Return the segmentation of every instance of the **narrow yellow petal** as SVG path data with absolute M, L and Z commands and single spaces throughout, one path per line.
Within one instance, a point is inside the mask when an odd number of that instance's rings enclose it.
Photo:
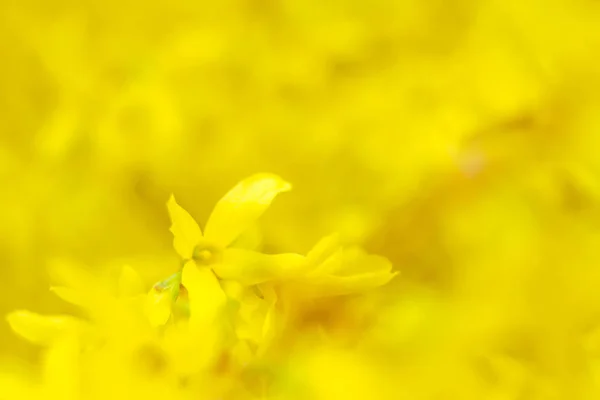
M 190 310 L 190 327 L 193 329 L 201 329 L 212 326 L 226 304 L 227 298 L 218 280 L 210 268 L 207 267 L 197 266 L 195 262 L 190 261 L 185 264 L 182 274 L 182 284 L 187 290 L 189 298 Z
M 325 237 L 319 241 L 307 255 L 307 262 L 313 265 L 319 264 L 323 262 L 330 257 L 341 248 L 340 240 L 338 234 L 335 234 Z
M 271 307 L 267 313 L 263 326 L 262 333 L 264 341 L 265 340 L 269 340 L 272 338 L 274 331 L 274 316 L 275 312 L 274 311 L 274 307 Z
M 326 258 L 322 259 L 319 263 L 315 264 L 309 264 L 311 268 L 310 272 L 306 275 L 310 277 L 326 275 L 338 273 L 337 272 L 344 269 L 344 249 L 341 247 L 339 247 Z
M 173 274 L 164 280 L 157 283 L 153 286 L 146 296 L 145 313 L 148 319 L 153 327 L 158 327 L 166 324 L 170 317 L 179 295 L 181 282 L 181 273 L 179 272 Z
M 269 281 L 290 279 L 299 276 L 304 270 L 306 264 L 305 257 L 298 254 L 290 253 L 285 254 L 269 255 L 248 250 L 230 248 L 224 251 L 222 262 L 214 265 L 213 268 L 216 274 L 222 279 L 229 279 L 238 281 L 246 285 L 252 285 Z
M 49 345 L 66 333 L 74 331 L 78 328 L 79 322 L 76 318 L 69 316 L 45 316 L 24 310 L 11 312 L 6 318 L 11 328 L 19 335 L 27 340 L 40 345 Z
M 56 282 L 60 286 L 71 288 L 75 290 L 79 293 L 90 293 L 90 291 L 97 291 L 101 289 L 100 277 L 90 272 L 90 269 L 83 265 L 67 260 L 55 259 L 49 261 L 48 270 L 52 282 Z
M 271 302 L 264 321 L 262 329 L 262 342 L 258 349 L 261 354 L 268 349 L 270 344 L 275 337 L 277 333 L 276 309 L 277 299 L 278 298 L 274 297 Z
M 223 290 L 228 298 L 234 300 L 239 301 L 243 298 L 246 293 L 247 288 L 238 281 L 230 280 L 224 280 L 220 282 L 220 283 Z
M 261 246 L 263 238 L 261 230 L 259 226 L 255 223 L 234 240 L 229 246 L 230 247 L 245 249 L 250 250 L 257 250 Z
M 202 239 L 202 231 L 196 222 L 187 211 L 182 208 L 176 201 L 172 194 L 167 204 L 168 210 L 171 220 L 171 227 L 170 229 L 174 237 L 173 244 L 176 251 L 183 259 L 189 259 L 193 256 L 194 249 Z
M 227 193 L 216 205 L 206 225 L 205 232 L 205 237 L 210 241 L 223 247 L 229 246 L 233 241 L 250 227 L 266 210 L 278 194 L 291 190 L 291 184 L 274 174 L 256 174 L 242 181 Z
M 169 291 L 161 292 L 157 291 L 153 287 L 147 295 L 145 307 L 144 311 L 152 327 L 159 327 L 165 325 L 171 316 L 172 306 L 172 296 Z
M 315 297 L 320 297 L 339 296 L 364 292 L 384 285 L 390 282 L 399 272 L 391 272 L 379 271 L 375 272 L 343 277 L 339 276 L 330 276 L 324 277 L 312 287 L 311 293 Z
M 392 271 L 392 263 L 384 257 L 368 254 L 363 250 L 357 247 L 344 248 L 340 247 L 336 250 L 331 249 L 320 252 L 325 257 L 311 257 L 315 261 L 322 261 L 317 265 L 310 265 L 311 271 L 304 276 L 305 286 L 302 290 L 314 297 L 322 297 L 344 295 L 366 291 L 386 284 L 398 274 Z
M 105 299 L 112 296 L 111 289 L 106 276 L 101 274 L 95 273 L 88 267 L 66 260 L 51 260 L 49 264 L 49 273 L 52 281 L 59 284 L 49 289 L 66 302 L 67 302 L 82 308 L 89 313 L 95 315 L 107 308 Z

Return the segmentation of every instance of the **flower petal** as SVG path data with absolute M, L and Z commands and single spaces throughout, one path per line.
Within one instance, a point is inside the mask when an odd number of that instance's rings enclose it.
M 291 279 L 300 275 L 306 264 L 305 257 L 298 254 L 292 253 L 269 255 L 257 252 L 247 250 L 230 248 L 224 251 L 222 262 L 214 265 L 213 268 L 216 274 L 222 279 L 229 279 L 238 281 L 246 285 L 253 285 L 269 281 Z
M 262 233 L 258 224 L 254 224 L 245 231 L 232 242 L 229 246 L 230 247 L 245 249 L 250 250 L 258 250 L 262 243 L 263 238 Z
M 277 300 L 276 295 L 269 301 L 269 307 L 265 317 L 264 322 L 262 328 L 262 340 L 259 346 L 258 350 L 259 354 L 264 354 L 269 347 L 275 337 L 277 333 L 278 328 L 277 323 L 277 315 L 276 308 Z
M 216 319 L 225 306 L 227 299 L 225 294 L 212 270 L 207 267 L 197 266 L 195 262 L 190 261 L 185 264 L 182 274 L 182 284 L 187 290 L 189 298 L 190 312 L 190 329 L 202 329 L 213 326 Z
M 91 272 L 90 268 L 76 263 L 69 260 L 55 259 L 49 261 L 48 270 L 52 282 L 58 283 L 58 286 L 68 287 L 80 294 L 92 295 L 97 295 L 99 291 L 106 291 L 101 276 Z
M 344 295 L 366 291 L 387 284 L 397 273 L 392 271 L 392 263 L 384 257 L 368 254 L 358 247 L 340 248 L 335 251 L 328 251 L 325 259 L 319 257 L 321 264 L 316 266 L 311 265 L 312 270 L 305 276 L 305 287 L 301 288 L 303 292 L 308 293 L 313 297 L 322 297 Z
M 181 279 L 181 273 L 179 272 L 173 274 L 166 279 L 155 284 L 146 297 L 145 312 L 146 316 L 153 327 L 158 327 L 166 324 L 171 316 L 173 305 L 179 294 Z
M 307 260 L 309 264 L 313 265 L 317 265 L 322 263 L 326 260 L 334 255 L 341 247 L 340 239 L 339 234 L 333 234 L 323 238 L 311 249 L 307 255 Z
M 256 174 L 242 181 L 227 193 L 216 205 L 206 225 L 205 236 L 210 241 L 223 247 L 229 246 L 232 242 L 252 225 L 266 210 L 278 194 L 291 190 L 291 184 L 274 174 Z
M 19 335 L 29 341 L 39 345 L 51 345 L 53 342 L 66 333 L 75 331 L 80 326 L 80 321 L 73 317 L 60 315 L 58 316 L 45 316 L 24 310 L 11 312 L 6 318 L 11 328 Z
M 173 244 L 176 251 L 183 259 L 189 259 L 192 257 L 194 249 L 201 240 L 202 238 L 202 231 L 192 216 L 177 203 L 173 195 L 172 195 L 167 204 L 168 210 L 171 220 L 171 225 L 170 230 L 174 237 Z
M 313 282 L 310 292 L 312 297 L 321 297 L 340 296 L 364 292 L 384 285 L 393 279 L 399 272 L 393 272 L 377 271 L 379 272 L 368 273 L 351 276 L 329 276 L 323 277 L 316 282 Z
M 172 304 L 173 304 L 171 292 L 162 292 L 156 291 L 153 287 L 147 295 L 144 312 L 152 327 L 159 327 L 165 325 L 171 316 Z

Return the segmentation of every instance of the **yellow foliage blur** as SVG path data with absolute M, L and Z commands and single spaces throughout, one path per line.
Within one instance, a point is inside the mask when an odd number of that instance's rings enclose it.
M 293 185 L 293 192 L 281 197 L 240 241 L 267 254 L 294 253 L 310 260 L 320 239 L 337 232 L 340 246 L 359 246 L 389 259 L 400 275 L 386 285 L 359 294 L 321 299 L 314 294 L 328 285 L 295 276 L 288 296 L 307 296 L 286 310 L 289 319 L 269 321 L 271 289 L 281 298 L 283 286 L 263 287 L 250 312 L 278 334 L 261 350 L 232 347 L 232 360 L 252 359 L 254 367 L 185 384 L 192 392 L 216 399 L 594 399 L 600 395 L 600 4 L 589 0 L 433 0 L 308 0 L 138 1 L 0 0 L 0 259 L 1 313 L 27 309 L 42 314 L 82 314 L 48 289 L 61 279 L 56 264 L 73 264 L 97 281 L 116 282 L 124 263 L 133 266 L 145 291 L 180 269 L 182 262 L 172 247 L 167 201 L 173 192 L 184 209 L 203 225 L 221 196 L 245 178 L 263 172 L 277 174 Z M 21 339 L 5 323 L 0 325 L 0 353 L 4 361 L 0 381 L 0 398 L 38 398 L 40 392 L 3 392 L 39 375 L 70 387 L 49 388 L 43 395 L 69 399 L 101 398 L 67 382 L 114 379 L 102 396 L 196 398 L 151 385 L 121 368 L 123 349 L 129 343 L 115 332 L 117 345 L 72 372 L 65 360 L 79 351 L 79 336 L 42 351 Z M 119 323 L 141 317 L 118 302 L 103 305 L 100 322 L 119 314 Z M 165 369 L 151 350 L 139 357 L 154 372 Z M 171 343 L 192 343 L 191 334 L 177 331 Z M 172 354 L 198 349 L 181 344 Z M 357 269 L 371 264 L 356 256 Z M 48 365 L 66 365 L 48 373 Z M 194 316 L 193 289 L 189 302 Z M 302 291 L 310 283 L 311 297 Z

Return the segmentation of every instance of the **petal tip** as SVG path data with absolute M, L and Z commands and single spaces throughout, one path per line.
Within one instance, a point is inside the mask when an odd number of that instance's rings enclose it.
M 20 310 L 15 310 L 5 315 L 5 319 L 14 331 L 14 326 L 15 322 L 19 317 L 24 315 L 28 311 Z
M 287 192 L 292 190 L 293 189 L 293 185 L 290 182 L 282 180 L 282 181 L 280 184 L 280 191 L 283 192 Z
M 389 279 L 390 281 L 400 275 L 400 272 L 398 271 L 392 271 L 394 272 L 390 272 L 390 279 Z
M 287 192 L 293 189 L 293 185 L 289 182 L 278 175 L 273 173 L 257 173 L 249 177 L 243 181 L 253 182 L 257 182 L 261 181 L 267 183 L 271 187 L 274 192 L 282 193 Z

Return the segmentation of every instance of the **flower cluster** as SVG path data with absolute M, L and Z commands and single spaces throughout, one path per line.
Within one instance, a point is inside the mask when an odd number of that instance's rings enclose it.
M 43 316 L 27 311 L 16 311 L 7 316 L 11 327 L 25 339 L 48 348 L 42 385 L 27 394 L 16 388 L 13 396 L 17 398 L 51 397 L 69 399 L 129 398 L 142 395 L 146 398 L 245 398 L 264 398 L 284 383 L 272 376 L 276 362 L 272 358 L 285 358 L 286 350 L 295 346 L 290 340 L 302 342 L 302 315 L 322 299 L 347 299 L 354 295 L 371 291 L 388 283 L 396 274 L 385 258 L 367 254 L 360 248 L 341 246 L 335 235 L 323 239 L 307 254 L 265 254 L 255 250 L 239 239 L 252 227 L 278 194 L 290 190 L 292 185 L 273 174 L 257 174 L 244 180 L 228 192 L 216 205 L 203 231 L 192 217 L 171 197 L 168 204 L 174 248 L 181 258 L 182 269 L 155 285 L 145 295 L 143 281 L 132 267 L 122 267 L 116 289 L 112 293 L 75 270 L 62 267 L 62 274 L 72 285 L 54 287 L 53 291 L 64 300 L 81 308 L 88 314 L 88 318 L 77 318 L 69 315 Z M 329 334 L 322 330 L 323 341 Z M 270 371 L 263 371 L 267 363 Z

